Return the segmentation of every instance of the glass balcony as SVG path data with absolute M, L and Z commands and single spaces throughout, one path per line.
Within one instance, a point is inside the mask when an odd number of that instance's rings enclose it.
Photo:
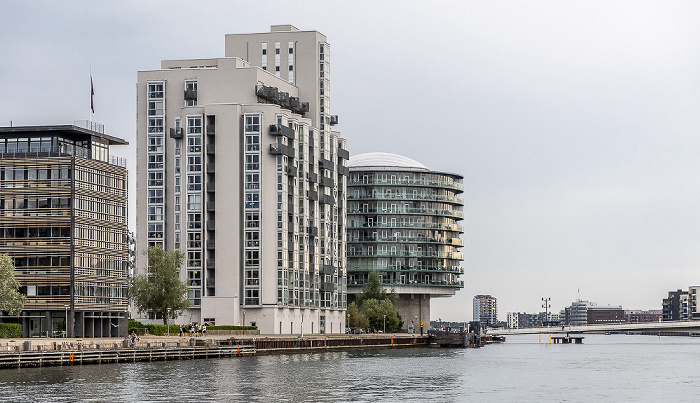
M 356 200 L 398 200 L 421 201 L 430 201 L 445 202 L 453 204 L 462 205 L 463 201 L 457 196 L 443 195 L 430 195 L 406 193 L 392 193 L 388 195 L 382 193 L 359 195 L 355 195 L 350 186 L 348 186 L 348 194 L 347 198 L 349 201 Z
M 451 189 L 459 191 L 463 191 L 463 183 L 459 182 L 449 181 L 410 179 L 405 179 L 397 178 L 393 179 L 389 178 L 385 179 L 381 178 L 368 178 L 367 180 L 357 181 L 348 181 L 348 187 L 360 185 L 361 186 L 367 185 L 382 186 L 415 186 L 420 187 L 443 188 Z
M 367 208 L 347 208 L 347 214 L 374 214 L 391 215 L 395 214 L 400 215 L 435 215 L 451 217 L 461 219 L 463 218 L 463 211 L 444 209 L 416 208 L 379 208 L 369 207 Z

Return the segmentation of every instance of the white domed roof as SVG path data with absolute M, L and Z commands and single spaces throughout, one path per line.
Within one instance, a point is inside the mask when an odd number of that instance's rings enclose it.
M 396 154 L 381 152 L 370 152 L 351 156 L 348 162 L 348 168 L 365 167 L 391 167 L 408 168 L 424 170 L 428 170 L 428 168 L 422 164 L 412 159 Z

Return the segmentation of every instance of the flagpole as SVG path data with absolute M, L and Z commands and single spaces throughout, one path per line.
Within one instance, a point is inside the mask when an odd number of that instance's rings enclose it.
M 89 129 L 92 130 L 92 116 L 94 112 L 94 105 L 93 101 L 94 95 L 94 91 L 92 75 L 92 65 L 90 65 L 90 103 L 89 124 Z

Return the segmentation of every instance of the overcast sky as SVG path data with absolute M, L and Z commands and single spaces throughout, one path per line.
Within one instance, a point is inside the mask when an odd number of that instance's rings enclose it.
M 331 42 L 332 114 L 337 114 L 351 154 L 380 151 L 402 154 L 436 170 L 464 175 L 465 287 L 453 297 L 432 300 L 432 319 L 471 320 L 473 295 L 490 294 L 498 298 L 499 318 L 505 320 L 507 311 L 540 312 L 541 297 L 551 297 L 552 310 L 558 311 L 578 298 L 633 309 L 659 309 L 668 291 L 700 283 L 700 1 L 394 1 L 255 1 L 98 1 L 4 1 L 0 31 L 0 125 L 68 124 L 89 117 L 89 72 L 92 65 L 95 89 L 95 121 L 105 124 L 106 132 L 133 143 L 113 152 L 129 159 L 132 207 L 134 203 L 136 108 L 136 71 L 160 68 L 161 59 L 223 57 L 225 33 L 268 32 L 270 25 L 291 23 L 302 30 L 319 30 Z M 133 230 L 136 214 L 130 213 L 130 225 Z

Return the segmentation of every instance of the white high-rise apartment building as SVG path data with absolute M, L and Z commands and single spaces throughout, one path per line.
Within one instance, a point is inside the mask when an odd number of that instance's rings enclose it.
M 224 58 L 163 61 L 160 69 L 138 72 L 137 236 L 139 252 L 153 245 L 185 251 L 187 258 L 180 277 L 188 282 L 191 307 L 175 323 L 206 322 L 221 325 L 256 325 L 265 334 L 328 333 L 345 332 L 346 282 L 344 204 L 348 171 L 346 140 L 330 128 L 338 119 L 330 114 L 330 49 L 325 36 L 315 31 L 301 31 L 290 25 L 273 26 L 269 33 L 226 35 Z M 139 254 L 138 271 L 143 274 L 148 259 Z

